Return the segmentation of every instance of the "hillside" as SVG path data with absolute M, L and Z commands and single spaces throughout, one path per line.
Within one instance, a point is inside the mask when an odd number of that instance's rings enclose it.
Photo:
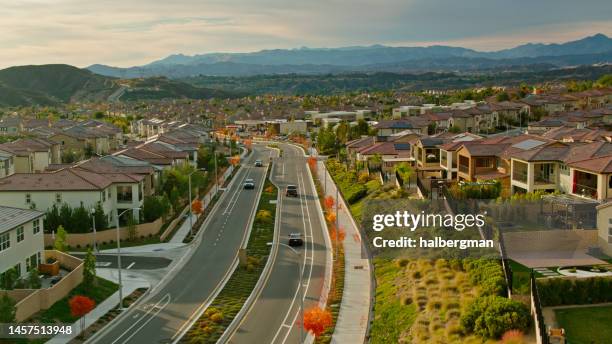
M 72 101 L 93 100 L 104 100 L 118 88 L 114 80 L 104 76 L 98 75 L 86 70 L 67 65 L 40 65 L 38 66 L 25 66 L 11 67 L 0 71 L 0 105 L 12 106 L 23 105 L 50 105 Z
M 323 94 L 338 94 L 350 92 L 392 90 L 415 91 L 426 89 L 457 89 L 473 87 L 504 85 L 517 85 L 523 82 L 531 84 L 549 81 L 580 80 L 595 80 L 604 75 L 612 73 L 612 65 L 596 66 L 585 66 L 574 68 L 551 69 L 549 65 L 531 66 L 524 68 L 518 67 L 500 72 L 496 69 L 475 73 L 466 73 L 434 72 L 414 74 L 410 73 L 393 73 L 385 72 L 312 75 L 287 74 L 281 75 L 262 75 L 243 77 L 200 76 L 180 79 L 198 86 L 204 86 L 216 89 L 227 90 L 249 94 L 282 94 L 286 95 Z
M 137 79 L 124 81 L 109 77 L 96 74 L 88 70 L 66 65 L 39 65 L 11 67 L 0 71 L 0 106 L 56 105 L 60 103 L 94 101 L 156 99 L 171 98 L 189 98 L 200 99 L 216 97 L 226 98 L 234 96 L 233 92 L 220 91 L 196 86 L 179 81 L 160 78 Z

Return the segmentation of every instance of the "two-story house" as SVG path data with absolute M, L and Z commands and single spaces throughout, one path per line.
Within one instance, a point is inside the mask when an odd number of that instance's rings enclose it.
M 0 208 L 0 275 L 7 272 L 10 268 L 15 270 L 19 278 L 26 278 L 29 270 L 37 267 L 43 260 L 44 249 L 43 230 L 43 221 L 44 213 L 34 210 L 10 207 L 2 205 Z

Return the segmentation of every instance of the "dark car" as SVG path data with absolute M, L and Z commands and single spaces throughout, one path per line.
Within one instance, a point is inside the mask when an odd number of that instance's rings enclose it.
M 289 236 L 289 240 L 288 242 L 289 246 L 302 246 L 304 242 L 301 233 L 291 233 Z
M 244 189 L 254 189 L 255 187 L 255 185 L 254 180 L 249 178 L 250 179 L 246 179 L 243 185 L 244 187 Z
M 288 185 L 286 189 L 286 196 L 291 197 L 298 197 L 298 193 L 297 186 L 295 185 Z
M 263 165 L 262 160 L 256 160 L 254 165 L 256 166 L 254 167 L 262 167 Z

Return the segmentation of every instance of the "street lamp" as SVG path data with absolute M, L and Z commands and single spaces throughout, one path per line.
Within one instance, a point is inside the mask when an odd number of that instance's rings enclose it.
M 96 211 L 95 208 L 91 208 L 90 211 L 92 215 L 93 236 L 93 246 L 94 254 L 98 251 L 97 246 L 96 233 L 95 214 Z
M 189 216 L 190 232 L 192 236 L 193 234 L 193 222 L 192 218 L 193 214 L 192 209 L 192 204 L 191 185 L 191 176 L 195 173 L 199 171 L 207 171 L 204 169 L 196 169 L 188 175 L 188 188 L 189 188 L 188 192 L 189 202 Z
M 128 211 L 140 210 L 140 207 L 136 207 L 134 208 L 130 208 L 126 209 L 120 213 L 117 210 L 117 215 L 115 219 L 116 229 L 117 251 L 118 272 L 119 292 L 119 309 L 122 309 L 123 297 L 122 285 L 121 266 L 121 252 L 120 241 L 119 220 L 120 216 L 121 216 Z
M 291 250 L 298 258 L 296 264 L 299 276 L 298 279 L 299 284 L 298 285 L 298 289 L 300 293 L 300 316 L 301 318 L 300 335 L 298 343 L 302 343 L 302 340 L 304 336 L 304 327 L 303 329 L 304 323 L 304 293 L 302 284 L 303 268 L 301 264 L 299 258 L 302 256 L 294 248 L 288 245 L 283 243 L 277 242 L 278 245 L 281 245 Z M 272 246 L 275 242 L 268 242 L 267 245 Z

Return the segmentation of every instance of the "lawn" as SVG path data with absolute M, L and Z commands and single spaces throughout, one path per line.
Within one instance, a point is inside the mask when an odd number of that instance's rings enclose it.
M 600 344 L 609 343 L 612 336 L 612 310 L 612 306 L 596 307 L 575 308 L 559 309 L 555 310 L 556 319 L 560 326 L 565 329 L 567 338 L 567 344 L 574 344 L 587 343 Z
M 399 284 L 395 281 L 404 269 L 397 264 L 391 261 L 378 259 L 374 261 L 377 284 L 375 310 L 375 317 L 371 329 L 371 333 L 370 337 L 373 344 L 380 343 L 398 343 L 404 331 L 412 326 L 417 314 L 417 306 L 413 303 L 407 304 L 401 301 L 398 295 Z
M 99 277 L 96 277 L 96 284 L 94 288 L 87 288 L 82 284 L 81 284 L 71 291 L 69 295 L 53 304 L 49 309 L 39 312 L 33 316 L 30 322 L 53 323 L 74 323 L 78 318 L 71 316 L 68 302 L 70 298 L 76 295 L 81 295 L 89 297 L 95 301 L 96 305 L 102 302 L 118 290 L 118 285 L 112 282 Z

